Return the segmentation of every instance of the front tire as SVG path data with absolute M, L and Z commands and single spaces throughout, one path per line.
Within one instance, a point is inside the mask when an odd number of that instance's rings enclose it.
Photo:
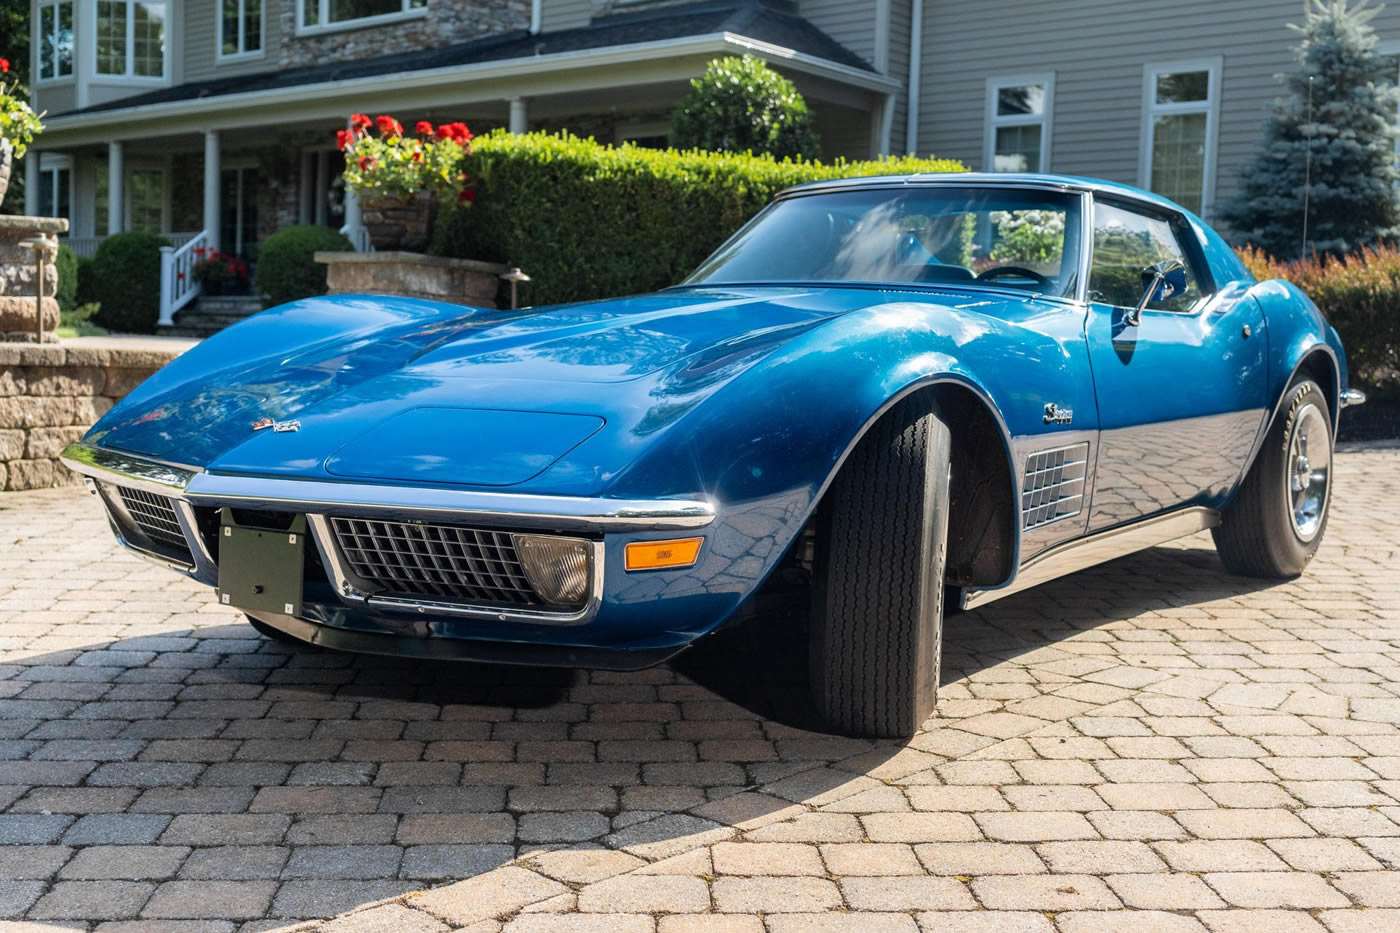
M 1327 523 L 1331 491 L 1332 426 L 1327 399 L 1317 382 L 1302 378 L 1289 387 L 1287 408 L 1269 431 L 1269 435 L 1231 505 L 1224 511 L 1221 524 L 1212 531 L 1220 558 L 1231 574 L 1288 580 L 1301 574 L 1320 546 Z
M 816 706 L 830 726 L 843 734 L 873 737 L 908 737 L 934 712 L 939 677 L 951 442 L 948 427 L 926 401 L 911 397 L 896 404 L 857 445 L 828 490 L 819 513 L 813 583 L 813 606 L 809 656 L 812 691 Z

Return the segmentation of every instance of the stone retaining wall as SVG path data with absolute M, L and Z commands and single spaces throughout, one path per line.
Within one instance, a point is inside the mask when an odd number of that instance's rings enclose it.
M 68 220 L 61 218 L 14 216 L 0 216 L 0 341 L 37 341 L 36 302 L 35 297 L 38 280 L 35 251 L 21 244 L 26 240 L 38 236 L 44 236 L 50 244 L 44 255 L 43 276 L 44 293 L 42 330 L 45 340 L 54 340 L 53 333 L 59 323 L 59 307 L 54 295 L 59 281 L 54 261 L 57 251 L 56 235 L 68 231 Z
M 171 350 L 0 343 L 0 490 L 21 490 L 71 484 L 79 480 L 56 458 L 66 445 L 76 440 L 119 399 L 179 353 Z

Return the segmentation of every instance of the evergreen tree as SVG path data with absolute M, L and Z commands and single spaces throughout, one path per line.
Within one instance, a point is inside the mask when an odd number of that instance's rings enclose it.
M 805 101 L 792 82 L 771 69 L 762 60 L 750 55 L 710 61 L 704 76 L 691 81 L 692 88 L 676 107 L 673 116 L 673 146 L 682 149 L 695 148 L 722 151 L 769 153 L 776 157 L 801 157 L 812 159 L 819 155 L 819 140 L 812 128 L 812 118 Z
M 1353 6 L 1346 0 L 1308 0 L 1303 24 L 1288 26 L 1302 36 L 1294 52 L 1302 70 L 1284 77 L 1292 96 L 1275 102 L 1273 115 L 1265 128 L 1265 142 L 1243 173 L 1238 196 L 1220 212 L 1220 218 L 1234 230 L 1238 238 L 1282 258 L 1295 258 L 1303 247 L 1305 188 L 1307 197 L 1307 253 L 1345 254 L 1376 241 L 1395 239 L 1400 233 L 1400 205 L 1396 197 L 1397 92 L 1394 86 L 1396 65 L 1376 52 L 1376 36 L 1370 22 L 1381 8 L 1368 8 L 1365 0 Z

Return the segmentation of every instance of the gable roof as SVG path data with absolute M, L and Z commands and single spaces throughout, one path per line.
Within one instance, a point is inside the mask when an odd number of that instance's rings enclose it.
M 586 27 L 536 34 L 518 30 L 433 49 L 418 50 L 344 62 L 315 65 L 181 84 L 54 115 L 71 116 L 250 92 L 281 89 L 538 56 L 718 34 L 733 34 L 872 73 L 870 64 L 801 17 L 758 0 L 703 3 L 668 7 L 596 18 Z

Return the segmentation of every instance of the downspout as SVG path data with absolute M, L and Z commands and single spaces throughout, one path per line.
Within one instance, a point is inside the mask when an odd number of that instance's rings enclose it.
M 916 154 L 918 146 L 919 120 L 921 103 L 920 96 L 924 0 L 911 0 L 912 4 L 911 14 L 908 85 L 907 92 L 906 149 L 909 154 Z
M 542 14 L 543 0 L 532 0 L 531 5 L 529 33 L 533 35 L 539 34 L 542 29 Z

